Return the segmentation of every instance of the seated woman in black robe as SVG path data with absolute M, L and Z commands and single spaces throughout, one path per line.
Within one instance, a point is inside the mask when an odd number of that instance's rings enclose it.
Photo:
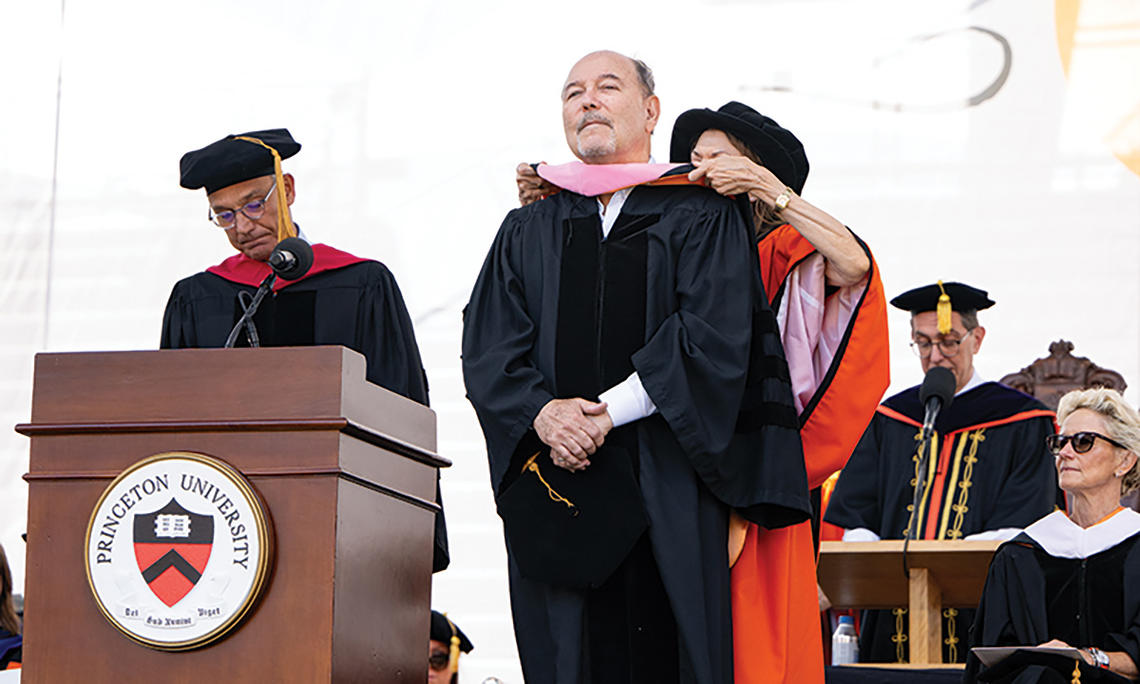
M 1034 646 L 1079 649 L 1080 659 L 1022 650 L 986 669 L 972 652 L 967 663 L 965 682 L 1125 682 L 1137 677 L 1140 658 L 1140 535 L 1140 514 L 1120 506 L 1121 495 L 1137 488 L 1140 478 L 1137 462 L 1140 451 L 1140 415 L 1113 390 L 1097 389 L 1070 392 L 1061 399 L 1057 413 L 1062 431 L 1046 439 L 1054 455 L 1060 487 L 1067 493 L 1069 515 L 1059 510 L 1030 525 L 1023 533 L 999 548 L 991 564 L 974 625 L 970 630 L 971 646 Z

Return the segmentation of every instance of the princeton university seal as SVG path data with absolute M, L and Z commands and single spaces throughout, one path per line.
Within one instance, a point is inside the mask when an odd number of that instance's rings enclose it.
M 267 517 L 259 498 L 243 475 L 222 461 L 197 453 L 171 452 L 148 457 L 127 468 L 105 489 L 92 514 L 86 534 L 86 570 L 91 589 L 102 614 L 126 636 L 148 647 L 172 651 L 186 650 L 212 643 L 236 626 L 254 604 L 267 578 L 272 552 Z

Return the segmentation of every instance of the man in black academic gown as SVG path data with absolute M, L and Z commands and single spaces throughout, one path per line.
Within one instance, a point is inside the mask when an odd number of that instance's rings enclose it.
M 779 526 L 806 520 L 810 505 L 787 373 L 773 314 L 764 297 L 749 226 L 734 203 L 702 187 L 638 187 L 586 194 L 565 190 L 508 214 L 489 252 L 465 313 L 463 356 L 466 387 L 486 437 L 494 492 L 505 529 L 516 640 L 526 681 L 548 684 L 672 682 L 730 683 L 733 679 L 727 531 L 729 505 L 760 525 Z M 562 91 L 564 133 L 584 176 L 648 161 L 659 108 L 647 66 L 622 55 L 600 51 L 583 57 L 572 69 Z
M 900 294 L 890 304 L 911 313 L 912 347 L 920 358 L 924 373 L 936 365 L 953 371 L 956 395 L 936 420 L 925 483 L 927 489 L 919 506 L 916 539 L 1007 538 L 1052 510 L 1059 497 L 1052 457 L 1045 446 L 1045 437 L 1054 432 L 1054 413 L 1036 399 L 1000 383 L 983 381 L 974 368 L 973 357 L 980 349 L 986 330 L 978 324 L 977 312 L 993 305 L 986 292 L 964 284 L 939 282 Z M 904 538 L 911 518 L 908 508 L 912 506 L 924 409 L 917 385 L 883 401 L 839 478 L 825 514 L 825 521 L 846 528 L 845 542 Z M 860 629 L 860 659 L 866 662 L 906 662 L 909 656 L 905 637 L 909 621 L 905 609 L 866 611 Z M 966 631 L 972 620 L 972 611 L 950 611 L 943 624 L 944 662 L 965 662 Z
M 288 210 L 295 198 L 296 184 L 293 175 L 281 172 L 281 160 L 295 155 L 301 148 L 286 129 L 271 129 L 229 136 L 181 157 L 181 186 L 190 189 L 205 188 L 210 221 L 221 230 L 239 254 L 175 284 L 164 313 L 161 345 L 163 349 L 221 347 L 261 282 L 272 272 L 266 261 L 279 241 L 300 233 Z M 272 296 L 263 299 L 253 319 L 261 346 L 343 345 L 365 355 L 367 380 L 423 404 L 428 404 L 428 388 L 411 321 L 395 278 L 381 262 L 363 259 L 323 244 L 313 244 L 314 262 L 307 274 L 294 281 L 276 280 Z M 443 570 L 449 561 L 443 512 L 436 517 L 434 571 Z M 249 346 L 248 335 L 240 335 L 237 346 Z

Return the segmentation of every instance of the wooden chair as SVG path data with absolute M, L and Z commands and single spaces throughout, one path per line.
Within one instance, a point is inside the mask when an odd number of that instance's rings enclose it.
M 1049 356 L 1038 359 L 1018 372 L 1004 376 L 1000 382 L 1033 396 L 1055 411 L 1061 396 L 1072 390 L 1099 387 L 1111 388 L 1123 393 L 1127 386 L 1123 376 L 1118 372 L 1100 367 L 1087 358 L 1072 356 L 1073 344 L 1065 340 L 1059 340 L 1049 345 Z
M 1055 411 L 1062 395 L 1072 390 L 1099 387 L 1114 389 L 1123 393 L 1127 386 L 1123 376 L 1118 372 L 1100 367 L 1087 358 L 1072 355 L 1073 343 L 1063 340 L 1059 340 L 1049 345 L 1049 356 L 1038 359 L 1018 372 L 1004 376 L 1001 382 L 1035 397 Z M 1140 512 L 1140 491 L 1134 491 L 1123 498 L 1121 503 Z

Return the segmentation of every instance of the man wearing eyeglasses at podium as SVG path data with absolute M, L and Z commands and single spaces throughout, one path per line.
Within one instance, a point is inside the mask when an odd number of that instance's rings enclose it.
M 290 215 L 296 192 L 295 177 L 282 171 L 281 163 L 302 148 L 284 128 L 231 135 L 184 155 L 180 161 L 181 187 L 206 190 L 208 218 L 214 231 L 221 231 L 239 253 L 175 284 L 164 313 L 161 345 L 163 349 L 222 347 L 257 289 L 271 271 L 267 259 L 281 240 L 298 236 L 308 241 Z M 428 404 L 428 386 L 410 318 L 394 276 L 383 263 L 358 257 L 323 244 L 313 244 L 313 265 L 305 274 L 294 280 L 276 279 L 271 294 L 262 300 L 253 319 L 260 346 L 342 345 L 366 356 L 366 380 L 423 404 Z M 442 512 L 436 518 L 433 572 L 447 568 L 449 556 Z M 251 343 L 245 334 L 237 336 L 237 347 Z
M 1053 510 L 1058 491 L 1052 457 L 1045 446 L 1045 437 L 1054 433 L 1054 413 L 1035 398 L 1004 385 L 982 379 L 973 366 L 974 355 L 980 350 L 986 331 L 979 323 L 977 313 L 994 305 L 987 292 L 964 284 L 939 282 L 902 293 L 890 304 L 911 314 L 912 346 L 925 373 L 935 365 L 949 369 L 955 378 L 955 397 L 936 419 L 925 481 L 927 487 L 917 510 L 917 539 L 1006 538 Z M 825 520 L 846 529 L 844 541 L 868 541 L 904 538 L 910 522 L 924 409 L 918 385 L 883 401 L 843 471 L 828 504 Z M 860 631 L 860 658 L 865 662 L 908 662 L 906 609 L 865 611 Z M 970 617 L 953 609 L 944 612 L 943 663 L 964 662 Z

